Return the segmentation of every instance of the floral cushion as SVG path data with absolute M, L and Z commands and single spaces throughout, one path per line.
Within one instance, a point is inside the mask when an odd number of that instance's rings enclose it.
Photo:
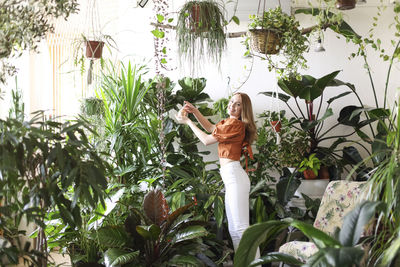
M 294 241 L 286 243 L 279 248 L 279 252 L 283 253 L 288 254 L 303 262 L 306 262 L 309 257 L 310 257 L 318 251 L 318 249 L 314 243 L 312 242 L 297 241 Z
M 332 235 L 336 227 L 341 227 L 343 220 L 344 216 L 354 208 L 356 204 L 360 202 L 363 198 L 363 188 L 366 183 L 364 182 L 338 181 L 334 181 L 329 183 L 322 198 L 321 202 L 316 218 L 314 222 L 314 227 L 319 229 L 326 233 Z

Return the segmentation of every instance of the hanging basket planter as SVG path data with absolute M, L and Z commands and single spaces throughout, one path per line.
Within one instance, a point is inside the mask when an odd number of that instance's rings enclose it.
M 250 34 L 251 45 L 253 49 L 254 50 L 259 53 L 266 54 L 276 54 L 279 52 L 280 48 L 280 35 L 276 31 L 267 29 L 253 29 L 249 30 Z
M 337 0 L 336 3 L 336 8 L 340 10 L 346 10 L 355 8 L 356 2 L 356 0 Z
M 102 57 L 102 53 L 104 44 L 104 42 L 100 41 L 86 41 L 86 57 L 92 59 L 98 59 Z

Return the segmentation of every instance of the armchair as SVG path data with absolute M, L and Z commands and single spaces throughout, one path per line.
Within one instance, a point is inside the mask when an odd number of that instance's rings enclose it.
M 349 212 L 360 202 L 366 198 L 363 188 L 367 182 L 356 182 L 339 180 L 341 181 L 333 181 L 328 184 L 321 201 L 320 207 L 313 225 L 316 228 L 330 235 L 332 235 L 337 227 L 341 227 L 345 215 Z M 279 248 L 279 252 L 291 255 L 301 261 L 306 263 L 306 260 L 318 251 L 318 249 L 313 242 L 292 241 L 287 243 L 286 243 Z

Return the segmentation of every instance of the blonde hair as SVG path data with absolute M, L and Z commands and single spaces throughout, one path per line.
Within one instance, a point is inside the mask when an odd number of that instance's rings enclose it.
M 241 97 L 242 104 L 241 117 L 241 121 L 244 122 L 245 126 L 245 141 L 246 141 L 250 144 L 257 139 L 257 130 L 254 118 L 251 101 L 248 95 L 244 93 L 236 93 L 233 95 L 240 95 Z

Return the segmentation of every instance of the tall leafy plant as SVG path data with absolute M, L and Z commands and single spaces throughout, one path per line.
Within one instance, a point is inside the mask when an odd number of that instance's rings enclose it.
M 399 248 L 400 240 L 399 232 L 400 228 L 400 213 L 398 207 L 400 203 L 399 192 L 400 194 L 400 184 L 397 178 L 400 173 L 400 165 L 398 157 L 400 146 L 400 118 L 399 116 L 400 108 L 397 104 L 397 112 L 392 115 L 390 119 L 393 129 L 388 131 L 386 142 L 387 146 L 390 148 L 390 152 L 374 170 L 373 174 L 369 181 L 371 189 L 370 196 L 373 200 L 380 200 L 387 204 L 384 210 L 380 213 L 377 221 L 379 225 L 379 230 L 375 234 L 375 238 L 370 251 L 371 255 L 370 264 L 386 266 L 399 264 L 400 260 Z
M 147 114 L 142 101 L 150 87 L 150 83 L 142 81 L 142 75 L 146 73 L 145 66 L 133 65 L 129 61 L 128 66 L 122 65 L 120 69 L 109 63 L 107 72 L 102 75 L 103 80 L 98 92 L 99 98 L 103 99 L 104 107 L 104 117 L 106 132 L 105 132 L 108 151 L 115 156 L 111 159 L 116 169 L 116 174 L 120 177 L 118 182 L 127 183 L 132 179 L 136 179 L 133 183 L 137 182 L 139 175 L 134 175 L 142 172 L 148 162 L 148 157 L 154 153 L 154 148 L 152 148 L 152 138 L 155 134 L 152 128 L 157 128 L 156 117 L 153 113 Z
M 11 263 L 17 264 L 19 256 L 24 257 L 24 248 L 16 248 L 12 231 L 13 226 L 17 229 L 24 217 L 28 223 L 35 223 L 39 228 L 39 234 L 41 242 L 45 241 L 46 218 L 48 212 L 53 211 L 67 225 L 72 228 L 79 227 L 82 223 L 81 211 L 86 207 L 94 207 L 99 203 L 104 203 L 104 191 L 107 186 L 107 181 L 105 175 L 107 165 L 90 144 L 82 128 L 90 129 L 84 121 L 62 123 L 44 120 L 43 114 L 39 112 L 29 121 L 22 121 L 10 118 L 0 121 L 0 127 L 2 134 L 0 141 L 0 193 L 2 221 L 0 227 L 4 234 L 1 256 L 7 257 Z M 43 247 L 36 247 L 40 251 L 46 253 L 45 243 L 41 243 Z M 39 259 L 40 264 L 46 264 L 46 258 Z M 28 242 L 26 248 L 30 248 Z M 24 258 L 28 262 L 32 260 Z M 25 235 L 24 231 L 19 233 Z

